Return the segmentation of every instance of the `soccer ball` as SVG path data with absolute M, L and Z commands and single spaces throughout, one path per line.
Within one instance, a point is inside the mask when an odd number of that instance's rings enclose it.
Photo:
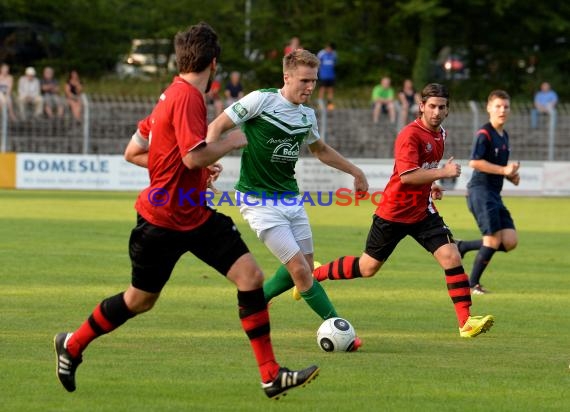
M 356 337 L 356 334 L 354 329 L 350 322 L 342 318 L 337 317 L 333 318 L 329 318 L 322 323 L 317 332 L 317 343 L 322 350 L 326 352 L 335 352 L 351 351 Z

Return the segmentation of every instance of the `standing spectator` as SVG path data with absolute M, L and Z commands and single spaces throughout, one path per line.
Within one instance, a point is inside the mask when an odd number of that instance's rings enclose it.
M 63 117 L 64 111 L 64 107 L 60 96 L 59 83 L 54 76 L 54 69 L 48 66 L 43 69 L 43 76 L 40 82 L 45 114 L 50 118 L 54 118 L 54 108 L 58 117 Z
M 334 105 L 333 101 L 334 97 L 334 88 L 336 76 L 335 75 L 335 67 L 337 63 L 337 55 L 334 43 L 327 43 L 324 49 L 320 50 L 317 55 L 320 61 L 318 76 L 320 85 L 319 90 L 319 100 L 323 100 L 326 92 L 327 100 L 327 110 L 334 110 Z
M 72 70 L 69 75 L 68 79 L 65 86 L 65 93 L 67 101 L 73 116 L 76 121 L 81 122 L 82 108 L 82 97 L 83 87 L 78 74 L 77 70 Z
M 13 77 L 10 73 L 10 68 L 8 64 L 4 63 L 0 65 L 0 108 L 6 105 L 8 114 L 11 120 L 15 122 L 16 118 L 13 108 L 11 96 L 12 96 L 13 84 Z
M 243 87 L 241 83 L 241 76 L 240 72 L 236 71 L 231 71 L 230 78 L 225 87 L 225 91 L 224 92 L 226 100 L 226 107 L 228 107 L 232 104 L 240 99 L 244 96 Z
M 391 124 L 395 124 L 396 119 L 395 104 L 395 94 L 394 90 L 391 86 L 391 78 L 386 76 L 381 78 L 380 83 L 376 85 L 373 89 L 371 97 L 371 101 L 373 105 L 373 123 L 378 123 L 381 113 L 388 113 L 390 122 Z
M 148 311 L 155 305 L 177 262 L 186 252 L 190 252 L 235 284 L 237 291 L 237 307 L 240 320 L 255 356 L 262 382 L 262 388 L 268 397 L 277 398 L 291 388 L 303 386 L 318 375 L 319 369 L 316 365 L 299 371 L 292 371 L 279 365 L 275 358 L 271 341 L 269 315 L 263 292 L 263 275 L 236 228 L 232 219 L 206 206 L 200 199 L 210 181 L 219 175 L 220 169 L 215 162 L 224 154 L 248 144 L 242 134 L 234 134 L 219 142 L 206 144 L 207 112 L 203 96 L 215 74 L 220 48 L 217 35 L 209 25 L 200 23 L 176 35 L 174 43 L 179 73 L 161 96 L 150 115 L 141 121 L 125 151 L 125 160 L 148 169 L 151 184 L 140 193 L 136 203 L 137 223 L 131 234 L 128 246 L 132 264 L 131 283 L 125 291 L 104 299 L 94 309 L 88 318 L 74 333 L 60 332 L 54 338 L 57 366 L 57 376 L 66 390 L 72 393 L 76 388 L 75 373 L 82 360 L 82 353 L 93 340 L 116 329 L 135 316 Z M 237 379 L 243 379 L 243 373 L 229 379 L 227 386 Z M 217 296 L 209 296 L 213 302 Z M 224 384 L 217 389 L 224 390 Z
M 441 126 L 449 112 L 449 93 L 445 86 L 438 84 L 428 84 L 421 92 L 420 116 L 401 130 L 394 143 L 394 164 L 393 173 L 383 192 L 382 197 L 373 217 L 373 221 L 367 238 L 365 250 L 360 257 L 344 256 L 315 269 L 313 273 L 316 280 L 344 280 L 374 276 L 392 254 L 396 247 L 406 236 L 410 236 L 435 258 L 443 270 L 449 296 L 454 306 L 459 327 L 459 337 L 470 338 L 488 331 L 494 322 L 494 316 L 470 316 L 471 297 L 468 276 L 465 271 L 451 232 L 439 214 L 433 201 L 442 199 L 443 189 L 434 183 L 442 178 L 459 177 L 462 168 L 451 157 L 442 168 L 438 167 L 445 150 L 446 132 Z
M 303 48 L 302 47 L 300 43 L 300 39 L 297 37 L 292 37 L 289 42 L 284 48 L 284 55 L 286 55 L 295 50 Z
M 403 85 L 402 90 L 398 94 L 399 101 L 400 105 L 400 116 L 401 120 L 400 122 L 402 126 L 406 124 L 411 120 L 409 117 L 417 118 L 420 98 L 414 87 L 411 79 L 405 79 Z
M 325 319 L 336 316 L 336 311 L 322 286 L 312 278 L 312 272 L 314 264 L 312 231 L 295 176 L 295 165 L 298 161 L 301 145 L 308 144 L 309 149 L 322 163 L 351 175 L 354 179 L 355 191 L 362 192 L 368 191 L 368 184 L 365 176 L 361 170 L 320 139 L 315 111 L 305 105 L 316 87 L 319 59 L 309 51 L 297 49 L 283 57 L 283 85 L 281 89 L 269 88 L 252 92 L 227 109 L 209 125 L 207 141 L 217 142 L 224 132 L 240 126 L 246 135 L 248 144 L 242 152 L 240 178 L 236 185 L 236 199 L 250 199 L 241 201 L 240 212 L 257 236 L 282 264 L 274 275 L 263 286 L 266 302 L 296 285 L 303 299 L 320 318 Z M 359 339 L 352 349 L 357 349 L 360 344 Z M 269 199 L 282 199 L 275 202 Z
M 20 77 L 18 83 L 18 101 L 20 114 L 23 120 L 26 120 L 27 116 L 27 106 L 32 104 L 34 117 L 38 118 L 41 116 L 43 108 L 43 102 L 41 92 L 40 82 L 36 75 L 36 70 L 32 67 L 27 67 L 25 70 L 25 75 Z
M 558 96 L 556 92 L 551 89 L 551 85 L 547 82 L 543 82 L 540 87 L 540 90 L 535 94 L 534 99 L 534 107 L 531 112 L 531 127 L 534 129 L 538 127 L 538 118 L 539 114 L 547 114 L 552 116 L 553 122 L 556 122 L 556 106 L 558 102 Z
M 483 273 L 496 251 L 508 252 L 517 246 L 518 241 L 514 223 L 509 211 L 504 204 L 501 195 L 504 179 L 508 180 L 515 185 L 519 184 L 519 162 L 509 162 L 510 149 L 508 133 L 504 128 L 510 112 L 510 97 L 504 90 L 495 90 L 490 93 L 487 104 L 487 111 L 489 115 L 489 121 L 477 132 L 469 164 L 474 170 L 471 178 L 467 186 L 467 200 L 468 206 L 478 225 L 483 239 L 457 242 L 460 253 L 464 255 L 468 250 L 478 250 L 470 276 L 470 287 L 473 294 L 483 295 L 490 292 L 481 285 L 481 278 Z

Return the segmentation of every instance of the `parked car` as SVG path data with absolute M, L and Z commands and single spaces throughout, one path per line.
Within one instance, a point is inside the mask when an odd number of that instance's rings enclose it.
M 176 72 L 176 62 L 172 40 L 164 39 L 133 39 L 130 51 L 127 55 L 121 57 L 117 65 L 117 72 L 120 77 L 136 77 L 148 75 L 154 75 L 161 72 Z

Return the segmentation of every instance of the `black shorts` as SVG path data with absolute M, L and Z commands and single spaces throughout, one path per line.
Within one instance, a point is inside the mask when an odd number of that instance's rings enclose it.
M 129 253 L 132 264 L 132 286 L 147 292 L 156 293 L 160 292 L 170 277 L 176 263 L 185 252 L 190 252 L 225 276 L 237 259 L 249 251 L 234 223 L 230 217 L 213 211 L 212 216 L 198 228 L 188 231 L 176 231 L 156 226 L 148 222 L 141 216 L 137 214 L 137 225 L 132 231 L 129 243 Z
M 320 79 L 319 82 L 321 87 L 334 87 L 335 83 L 335 79 Z
M 377 260 L 383 262 L 387 260 L 394 250 L 397 245 L 405 236 L 410 235 L 425 249 L 429 252 L 433 254 L 437 249 L 445 244 L 455 243 L 451 232 L 439 214 L 432 214 L 419 222 L 410 224 L 394 222 L 386 220 L 374 215 L 372 224 L 367 238 L 365 252 Z
M 504 229 L 516 229 L 510 213 L 503 203 L 500 193 L 483 188 L 477 188 L 475 189 L 469 189 L 467 199 L 468 207 L 475 219 L 482 235 L 490 235 Z

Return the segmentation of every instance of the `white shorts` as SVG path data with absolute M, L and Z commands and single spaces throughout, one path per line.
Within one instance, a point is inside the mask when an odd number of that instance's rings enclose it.
M 298 195 L 296 202 L 292 201 L 285 204 L 278 202 L 274 204 L 270 201 L 264 205 L 261 198 L 257 198 L 247 194 L 248 203 L 243 203 L 244 194 L 236 190 L 236 199 L 243 217 L 257 236 L 274 254 L 283 264 L 287 262 L 300 250 L 304 255 L 313 253 L 312 231 L 306 211 L 300 200 L 302 196 Z M 272 228 L 280 228 L 275 230 Z

